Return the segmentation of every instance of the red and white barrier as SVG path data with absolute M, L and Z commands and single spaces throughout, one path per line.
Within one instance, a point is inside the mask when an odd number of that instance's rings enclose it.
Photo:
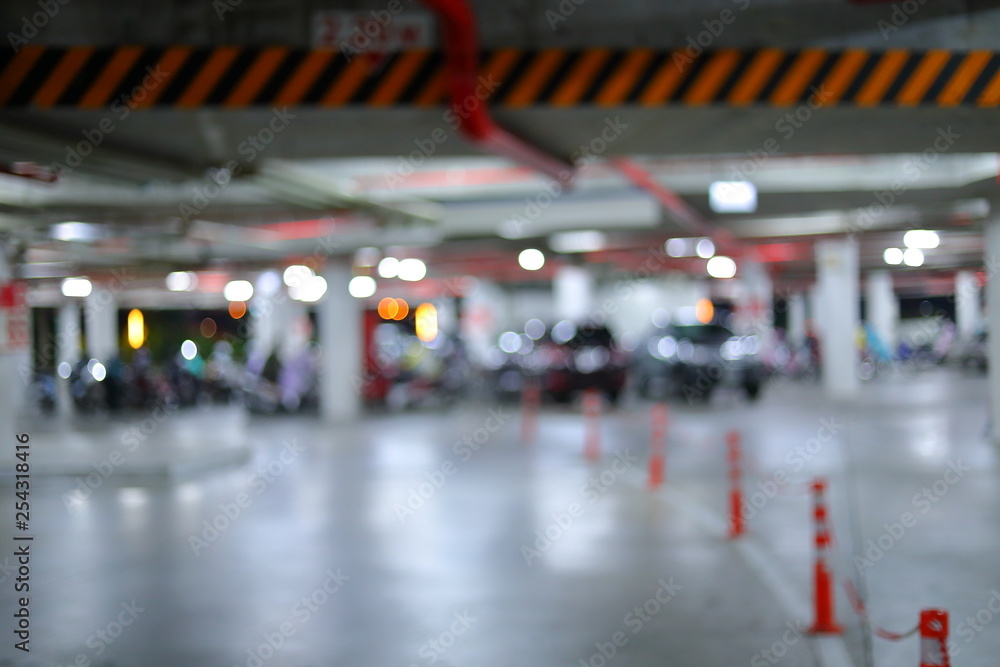
M 920 667 L 950 667 L 947 643 L 949 630 L 949 617 L 947 611 L 939 609 L 926 609 L 921 611 L 919 626 L 920 632 Z
M 651 434 L 649 464 L 649 478 L 648 482 L 651 489 L 655 490 L 663 483 L 664 479 L 665 458 L 668 409 L 665 403 L 657 403 L 651 407 Z
M 813 625 L 809 629 L 809 633 L 838 634 L 843 630 L 837 625 L 835 617 L 834 576 L 827 562 L 830 548 L 832 542 L 825 496 L 827 484 L 825 478 L 817 477 L 813 482 L 812 487 L 814 502 L 815 542 L 816 552 L 814 570 L 814 585 L 815 617 Z
M 585 421 L 585 438 L 584 449 L 585 457 L 591 461 L 597 461 L 601 454 L 600 414 L 601 408 L 601 397 L 597 389 L 589 389 L 584 392 L 583 406 Z
M 729 516 L 729 539 L 736 539 L 745 533 L 744 519 L 742 509 L 743 502 L 742 485 L 742 472 L 740 438 L 738 431 L 732 430 L 726 434 L 727 452 L 727 458 L 729 466 L 729 479 L 730 483 L 729 500 L 730 507 Z

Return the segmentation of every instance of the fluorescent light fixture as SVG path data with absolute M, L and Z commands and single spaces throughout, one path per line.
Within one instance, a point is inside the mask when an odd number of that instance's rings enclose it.
M 400 261 L 398 267 L 398 278 L 405 281 L 416 282 L 421 280 L 425 277 L 427 272 L 425 263 L 419 259 L 409 258 Z
M 321 276 L 314 276 L 299 285 L 289 287 L 289 296 L 294 300 L 310 303 L 318 301 L 324 296 L 328 289 L 328 282 Z
M 706 267 L 709 275 L 715 278 L 724 279 L 733 278 L 737 270 L 736 264 L 734 260 L 725 256 L 715 256 L 708 260 Z
M 907 266 L 916 267 L 923 265 L 924 261 L 924 254 L 920 249 L 914 248 L 908 248 L 903 254 L 903 261 Z
M 703 259 L 709 259 L 715 255 L 715 244 L 711 239 L 703 238 L 698 241 L 696 248 L 696 252 L 697 256 Z
M 940 240 L 937 232 L 928 230 L 909 230 L 904 235 L 904 244 L 907 248 L 920 249 L 932 249 L 938 247 Z
M 231 302 L 238 301 L 244 302 L 252 298 L 254 291 L 253 286 L 249 281 L 243 280 L 235 280 L 226 284 L 223 291 L 223 295 L 226 300 Z
M 349 281 L 348 290 L 350 295 L 356 298 L 362 299 L 370 297 L 375 294 L 377 287 L 376 281 L 371 276 L 356 276 Z
M 904 254 L 901 249 L 893 247 L 894 248 L 887 248 L 883 254 L 883 258 L 886 263 L 890 265 L 899 265 L 903 262 Z
M 544 254 L 540 250 L 531 248 L 521 251 L 518 258 L 519 265 L 524 269 L 530 271 L 535 271 L 540 269 L 544 266 L 545 260 Z
M 383 278 L 389 279 L 398 277 L 400 261 L 394 257 L 385 257 L 378 263 L 378 273 Z
M 92 360 L 94 363 L 88 367 L 95 381 L 102 382 L 107 376 L 107 371 L 105 366 L 99 361 Z
M 86 277 L 75 277 L 73 278 L 67 278 L 63 280 L 61 286 L 62 294 L 67 297 L 74 297 L 81 298 L 89 296 L 92 291 L 92 284 Z
M 166 286 L 169 291 L 191 291 L 196 287 L 198 282 L 197 275 L 192 272 L 172 272 L 166 276 Z
M 283 272 L 282 278 L 285 285 L 289 287 L 295 287 L 312 278 L 315 274 L 311 268 L 303 265 L 289 265 Z
M 718 213 L 751 213 L 757 210 L 757 190 L 753 184 L 745 181 L 719 181 L 711 184 L 709 188 L 709 196 L 711 209 Z
M 103 237 L 102 228 L 98 225 L 81 222 L 71 221 L 52 225 L 50 229 L 50 237 L 54 239 L 65 241 L 81 241 L 88 242 L 97 240 Z
M 185 340 L 181 346 L 181 353 L 184 359 L 189 361 L 194 359 L 197 355 L 198 351 L 197 346 L 192 340 Z
M 606 237 L 602 232 L 593 230 L 585 231 L 566 232 L 550 235 L 548 242 L 550 247 L 553 251 L 561 253 L 578 253 L 599 251 L 605 247 Z
M 694 246 L 694 239 L 682 238 L 672 238 L 667 241 L 665 245 L 665 249 L 668 255 L 672 257 L 687 257 L 695 255 Z

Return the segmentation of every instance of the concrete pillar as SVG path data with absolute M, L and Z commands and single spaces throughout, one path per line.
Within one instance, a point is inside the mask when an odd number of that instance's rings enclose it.
M 80 308 L 77 303 L 71 303 L 62 306 L 58 313 L 56 325 L 56 368 L 63 363 L 67 363 L 74 368 L 81 357 L 81 341 Z M 71 387 L 69 379 L 62 379 L 57 375 L 57 405 L 60 412 L 67 413 L 72 411 Z
M 956 326 L 959 339 L 965 341 L 970 340 L 977 332 L 981 326 L 982 315 L 980 306 L 981 292 L 977 279 L 974 273 L 970 271 L 958 271 L 955 277 Z
M 797 348 L 803 345 L 806 339 L 806 322 L 807 318 L 806 299 L 805 293 L 798 292 L 791 295 L 787 302 L 787 325 L 786 338 L 789 345 L 793 348 Z
M 584 319 L 591 314 L 594 302 L 594 278 L 586 268 L 570 265 L 558 267 L 553 282 L 553 287 L 555 306 L 555 315 L 557 319 L 568 319 L 572 321 L 578 321 Z
M 856 339 L 859 323 L 859 296 L 858 251 L 856 242 L 850 239 L 817 242 L 816 247 L 816 256 L 818 280 L 816 305 L 822 326 L 820 343 L 822 360 L 822 379 L 827 395 L 836 399 L 848 399 L 856 395 L 859 385 L 857 369 L 858 357 Z
M 996 268 L 1000 265 L 1000 218 L 994 218 L 985 224 L 985 263 L 988 273 L 986 285 L 986 325 L 989 332 L 987 350 L 990 403 L 991 431 L 994 442 L 1000 445 L 1000 277 Z
M 324 420 L 332 422 L 348 421 L 357 417 L 361 411 L 361 395 L 363 384 L 363 301 L 349 295 L 348 285 L 353 273 L 350 261 L 330 258 L 322 273 L 328 284 L 328 290 L 323 300 L 319 302 L 317 309 L 318 336 L 321 348 L 319 387 L 321 414 Z
M 868 273 L 866 285 L 866 320 L 877 337 L 878 341 L 877 352 L 883 352 L 891 357 L 895 357 L 896 343 L 896 335 L 899 309 L 898 300 L 893 289 L 893 280 L 891 272 L 882 270 Z
M 86 351 L 90 358 L 96 359 L 106 364 L 113 358 L 120 356 L 119 346 L 118 311 L 115 295 L 107 289 L 95 284 L 91 293 L 85 300 L 85 317 Z

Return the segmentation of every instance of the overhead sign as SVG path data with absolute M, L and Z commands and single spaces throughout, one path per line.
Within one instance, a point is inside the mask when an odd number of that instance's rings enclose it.
M 382 53 L 405 50 L 430 49 L 436 45 L 433 16 L 426 13 L 393 13 L 392 9 L 401 8 L 401 3 L 390 3 L 389 9 L 369 12 L 341 11 L 321 11 L 314 13 L 312 23 L 312 43 L 314 47 L 332 49 L 348 53 Z

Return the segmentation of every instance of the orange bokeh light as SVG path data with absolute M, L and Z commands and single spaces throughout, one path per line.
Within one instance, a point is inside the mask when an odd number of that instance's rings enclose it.
M 395 318 L 399 310 L 399 306 L 397 300 L 389 297 L 386 297 L 381 300 L 378 305 L 378 313 L 383 319 L 390 320 Z
M 246 303 L 241 301 L 234 301 L 229 303 L 229 315 L 235 319 L 240 319 L 246 314 L 247 310 Z
M 409 312 L 409 307 L 407 303 L 404 299 L 398 298 L 395 301 L 397 305 L 398 309 L 393 318 L 395 320 L 400 321 L 406 318 Z

